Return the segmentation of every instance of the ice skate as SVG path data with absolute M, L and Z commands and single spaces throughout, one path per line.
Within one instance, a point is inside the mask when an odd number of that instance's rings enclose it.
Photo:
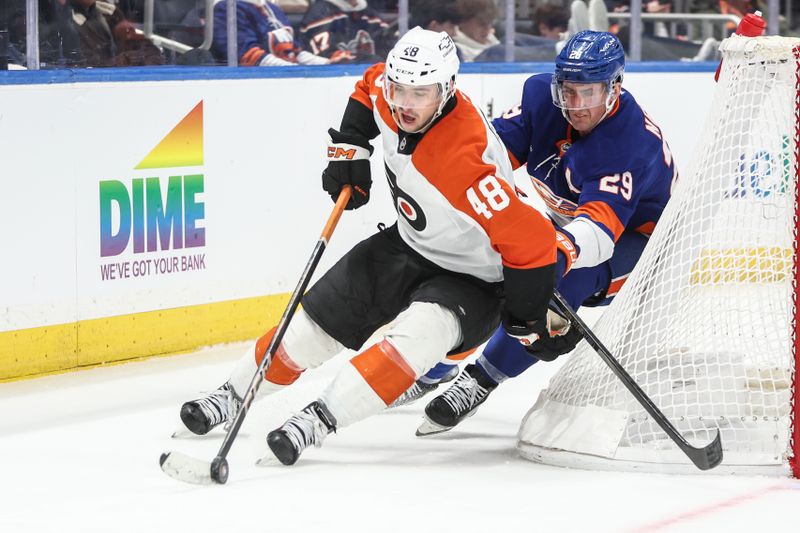
M 388 407 L 393 408 L 414 403 L 428 393 L 438 388 L 438 385 L 452 381 L 458 374 L 458 366 L 453 366 L 451 370 L 439 381 L 435 383 L 427 383 L 421 378 L 415 381 L 413 385 Z
M 180 417 L 187 430 L 197 435 L 204 435 L 218 425 L 232 421 L 242 404 L 242 400 L 236 394 L 232 387 L 227 382 L 216 390 L 200 398 L 184 403 L 180 411 Z M 172 437 L 181 437 L 183 432 L 179 430 Z
M 316 401 L 308 405 L 301 411 L 287 420 L 281 427 L 270 432 L 267 437 L 268 446 L 277 459 L 284 465 L 293 465 L 298 459 L 301 453 L 309 446 L 321 447 L 322 443 L 327 435 L 336 430 L 336 421 L 322 402 Z
M 467 366 L 454 383 L 442 394 L 433 399 L 425 408 L 425 419 L 416 432 L 416 436 L 426 436 L 444 432 L 450 430 L 466 418 L 473 415 L 480 404 L 484 402 L 490 393 L 497 385 L 490 382 L 480 371 L 476 366 L 471 364 Z

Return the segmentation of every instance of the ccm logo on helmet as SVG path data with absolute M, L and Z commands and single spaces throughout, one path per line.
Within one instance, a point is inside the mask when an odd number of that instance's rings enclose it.
M 355 157 L 356 153 L 356 149 L 348 149 L 346 150 L 340 147 L 328 147 L 327 154 L 329 159 L 339 159 L 343 158 L 351 160 Z

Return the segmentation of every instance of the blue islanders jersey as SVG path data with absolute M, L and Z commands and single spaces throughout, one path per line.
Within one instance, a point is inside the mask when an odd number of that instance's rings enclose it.
M 382 42 L 381 36 L 389 27 L 376 10 L 369 6 L 357 11 L 345 12 L 333 4 L 322 0 L 318 0 L 311 4 L 304 15 L 299 28 L 299 35 L 305 47 L 311 50 L 314 54 L 329 58 L 341 51 L 347 51 L 355 55 L 356 59 L 372 58 L 376 54 L 381 57 L 385 57 L 387 51 Z
M 258 65 L 262 58 L 270 53 L 268 41 L 270 32 L 284 27 L 293 37 L 293 30 L 287 17 L 277 5 L 271 2 L 252 0 L 237 0 L 236 4 L 237 18 L 237 45 L 239 64 L 243 66 L 249 66 Z M 217 60 L 224 62 L 227 58 L 227 1 L 218 1 L 214 7 L 214 16 L 213 37 L 211 49 L 212 53 Z M 300 42 L 295 37 L 294 44 L 296 48 L 300 50 Z
M 552 74 L 539 74 L 530 77 L 524 84 L 521 106 L 516 107 L 492 122 L 507 148 L 514 167 L 525 165 L 535 187 L 546 203 L 553 219 L 562 227 L 574 219 L 584 217 L 595 224 L 615 243 L 625 229 L 630 229 L 648 235 L 652 232 L 670 196 L 672 186 L 677 177 L 677 170 L 669 148 L 659 128 L 643 111 L 631 94 L 623 90 L 619 99 L 607 116 L 585 138 L 575 131 L 552 101 L 550 87 Z

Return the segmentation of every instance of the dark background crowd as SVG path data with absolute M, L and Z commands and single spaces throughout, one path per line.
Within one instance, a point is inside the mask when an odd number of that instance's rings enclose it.
M 111 67 L 173 64 L 184 65 L 228 65 L 227 0 L 154 0 L 152 32 L 145 34 L 145 0 L 38 0 L 39 68 Z M 313 65 L 354 62 L 372 62 L 382 59 L 399 36 L 397 0 L 237 0 L 237 64 L 247 66 Z M 629 0 L 520 0 L 516 1 L 513 58 L 517 61 L 548 61 L 554 59 L 560 44 L 571 34 L 586 28 L 616 32 L 627 48 L 629 33 L 629 20 L 618 14 L 629 13 Z M 642 60 L 713 60 L 717 42 L 736 29 L 733 19 L 716 23 L 714 33 L 701 35 L 674 15 L 684 13 L 742 16 L 757 10 L 767 13 L 767 5 L 761 0 L 643 0 L 643 13 L 656 16 L 645 19 L 642 50 Z M 450 33 L 456 43 L 462 62 L 508 60 L 505 38 L 505 2 L 498 0 L 409 0 L 409 25 Z M 3 0 L 0 4 L 0 68 L 26 67 L 26 0 Z M 783 13 L 791 5 L 781 1 L 781 35 L 798 35 L 799 13 Z

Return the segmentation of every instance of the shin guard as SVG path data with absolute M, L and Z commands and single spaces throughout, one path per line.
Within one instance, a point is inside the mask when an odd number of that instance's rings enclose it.
M 383 340 L 351 359 L 351 363 L 367 383 L 386 405 L 390 405 L 394 401 L 413 384 L 416 378 L 414 371 L 408 364 L 400 353 L 387 340 Z
M 296 381 L 305 369 L 302 368 L 289 358 L 282 342 L 276 350 L 265 375 L 266 380 L 275 384 L 282 385 L 288 385 Z M 260 365 L 265 356 L 270 343 L 276 331 L 274 326 L 271 330 L 257 340 L 255 350 L 255 360 L 256 366 Z

